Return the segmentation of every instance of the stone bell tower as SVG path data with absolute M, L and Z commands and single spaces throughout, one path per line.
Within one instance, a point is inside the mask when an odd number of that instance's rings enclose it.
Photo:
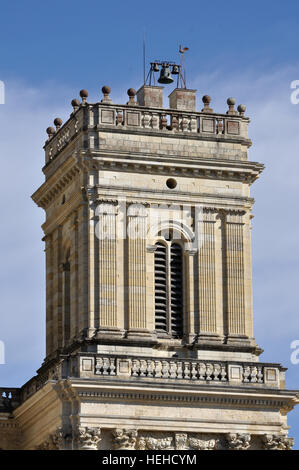
M 205 94 L 201 111 L 196 107 L 196 91 L 178 87 L 169 94 L 169 107 L 163 108 L 163 87 L 143 85 L 138 91 L 128 89 L 129 100 L 125 105 L 112 103 L 109 86 L 102 87 L 103 97 L 99 102 L 89 102 L 87 90 L 80 91 L 81 100 L 72 100 L 73 111 L 65 124 L 58 117 L 54 121 L 55 128 L 49 127 L 45 147 L 44 184 L 33 194 L 33 200 L 44 209 L 46 216 L 43 226 L 46 258 L 46 357 L 37 375 L 21 388 L 13 391 L 2 389 L 10 405 L 16 431 L 23 437 L 17 446 L 27 449 L 288 449 L 292 447 L 292 439 L 288 438 L 287 413 L 298 401 L 298 392 L 285 390 L 285 370 L 280 364 L 260 362 L 259 357 L 262 351 L 255 342 L 253 332 L 250 223 L 253 200 L 250 196 L 250 186 L 262 171 L 263 165 L 249 160 L 248 118 L 244 104 L 235 108 L 234 98 L 227 99 L 228 111 L 216 114 L 211 107 L 211 98 Z

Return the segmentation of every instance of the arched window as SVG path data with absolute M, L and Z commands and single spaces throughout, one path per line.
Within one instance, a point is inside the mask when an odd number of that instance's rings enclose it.
M 176 338 L 181 338 L 183 334 L 183 254 L 181 245 L 178 243 L 165 241 L 156 243 L 155 258 L 155 328 L 158 333 L 164 333 Z

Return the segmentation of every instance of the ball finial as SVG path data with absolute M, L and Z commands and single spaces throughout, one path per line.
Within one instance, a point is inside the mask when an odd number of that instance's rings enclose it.
M 237 113 L 234 108 L 234 106 L 236 102 L 235 98 L 231 97 L 230 96 L 227 100 L 227 103 L 229 108 L 227 112 L 227 114 L 229 114 L 233 115 L 237 114 Z
M 46 134 L 47 132 L 48 136 L 49 139 L 52 138 L 55 133 L 55 129 L 53 127 L 49 127 L 46 129 Z
M 210 113 L 214 111 L 210 108 L 211 98 L 209 95 L 204 95 L 202 98 L 202 100 L 204 104 L 204 109 L 203 107 L 202 112 L 208 112 Z
M 56 130 L 58 130 L 61 126 L 63 122 L 61 118 L 55 118 L 54 121 L 54 125 L 56 126 Z
M 80 89 L 80 96 L 82 100 L 82 104 L 85 105 L 88 95 L 88 91 L 86 89 L 82 89 L 81 91 Z
M 131 97 L 133 96 L 133 98 L 136 94 L 137 93 L 135 89 L 133 88 L 129 88 L 127 91 L 128 96 Z
M 234 105 L 232 106 L 234 106 L 236 102 L 236 99 L 232 97 L 230 97 L 227 99 L 227 104 L 230 106 Z
M 103 86 L 102 89 L 102 93 L 105 95 L 109 95 L 111 91 L 111 88 L 108 86 Z
M 203 103 L 205 104 L 207 103 L 208 105 L 211 101 L 211 97 L 208 95 L 204 95 L 202 98 Z
M 237 108 L 238 111 L 241 116 L 244 116 L 244 114 L 246 110 L 246 106 L 242 104 L 239 104 Z
M 82 89 L 81 91 L 80 89 L 80 97 L 83 98 L 87 98 L 88 96 L 88 91 L 86 89 Z
M 102 92 L 104 96 L 104 98 L 100 101 L 103 103 L 111 103 L 112 101 L 110 97 L 109 98 L 110 91 L 111 93 L 111 88 L 108 86 L 103 86 L 102 88 Z
M 80 105 L 80 101 L 77 99 L 73 99 L 71 102 L 72 107 L 74 108 L 78 108 Z
M 127 91 L 127 93 L 129 97 L 129 102 L 128 100 L 127 105 L 135 105 L 137 104 L 134 99 L 137 93 L 135 89 L 133 88 L 129 88 Z

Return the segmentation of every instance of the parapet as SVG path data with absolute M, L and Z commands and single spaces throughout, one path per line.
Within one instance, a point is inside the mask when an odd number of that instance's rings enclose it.
M 211 99 L 207 94 L 202 97 L 203 105 L 202 110 L 196 110 L 196 91 L 176 87 L 169 96 L 169 108 L 163 108 L 163 87 L 143 85 L 137 92 L 131 87 L 128 91 L 129 101 L 125 104 L 114 104 L 110 96 L 111 88 L 105 85 L 102 90 L 104 96 L 102 100 L 96 103 L 88 103 L 88 92 L 84 89 L 80 91 L 81 102 L 77 99 L 72 100 L 73 111 L 64 125 L 59 117 L 54 120 L 55 130 L 52 126 L 47 128 L 48 139 L 45 144 L 46 158 L 46 164 L 50 163 L 67 145 L 75 139 L 79 140 L 79 147 L 87 149 L 95 148 L 96 134 L 100 131 L 170 137 L 196 139 L 204 141 L 216 141 L 240 144 L 250 147 L 251 142 L 248 138 L 248 128 L 249 118 L 244 116 L 246 109 L 245 105 L 239 105 L 235 111 L 236 100 L 232 98 L 227 99 L 228 109 L 226 113 L 215 113 L 210 106 Z M 100 147 L 100 141 L 96 144 Z

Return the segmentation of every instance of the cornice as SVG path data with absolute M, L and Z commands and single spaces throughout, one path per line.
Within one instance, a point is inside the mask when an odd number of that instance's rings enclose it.
M 93 169 L 116 169 L 120 171 L 124 171 L 133 170 L 134 172 L 151 173 L 163 173 L 168 174 L 177 172 L 177 174 L 182 176 L 199 177 L 214 179 L 239 179 L 250 184 L 255 180 L 264 169 L 264 165 L 260 163 L 251 161 L 218 159 L 217 157 L 183 157 L 172 154 L 158 155 L 154 153 L 143 153 L 139 155 L 135 153 L 119 151 L 97 150 L 92 151 L 80 151 L 81 158 L 85 160 L 86 164 Z
M 81 170 L 77 164 L 76 160 L 68 158 L 55 174 L 53 175 L 41 185 L 39 189 L 31 196 L 35 203 L 40 207 L 46 209 L 53 199 L 63 192 L 68 185 L 75 179 Z
M 122 201 L 125 195 L 127 203 L 141 203 L 149 205 L 160 203 L 162 197 L 163 199 L 163 203 L 188 205 L 197 204 L 207 204 L 207 208 L 213 208 L 217 211 L 222 210 L 244 210 L 244 205 L 247 210 L 251 209 L 254 203 L 254 199 L 252 198 L 229 195 L 230 196 L 208 193 L 195 193 L 191 192 L 177 191 L 174 193 L 170 193 L 169 190 L 155 190 L 137 187 L 112 186 L 106 185 L 96 185 L 97 190 L 94 196 L 94 201 L 102 201 L 107 200 L 112 201 Z
M 67 387 L 76 389 L 76 395 L 81 399 L 117 399 L 137 401 L 148 401 L 190 403 L 196 403 L 238 406 L 263 407 L 267 407 L 283 409 L 286 407 L 291 409 L 297 400 L 295 391 L 284 391 L 264 389 L 253 389 L 249 390 L 245 388 L 219 385 L 220 386 L 205 388 L 197 387 L 190 390 L 183 386 L 176 385 L 176 389 L 170 388 L 161 384 L 155 386 L 153 383 L 142 384 L 143 386 L 118 380 L 117 386 L 111 382 L 99 384 L 68 379 Z

